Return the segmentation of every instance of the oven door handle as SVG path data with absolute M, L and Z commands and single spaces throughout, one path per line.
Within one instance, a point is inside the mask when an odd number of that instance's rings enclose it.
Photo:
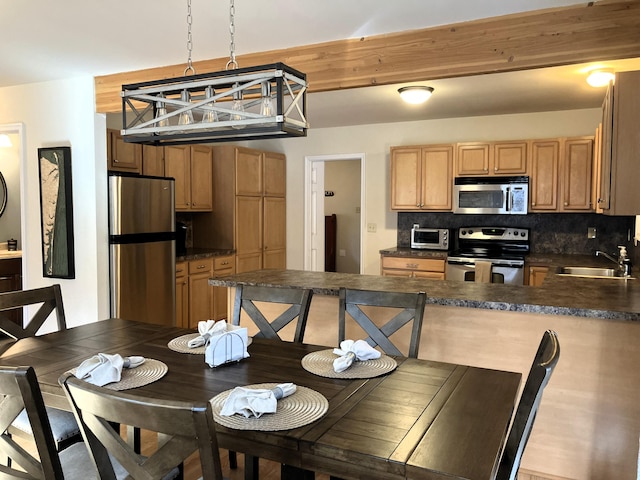
M 452 260 L 448 259 L 447 262 L 448 264 L 453 265 L 461 265 L 473 267 L 475 268 L 475 262 L 473 261 L 466 261 Z

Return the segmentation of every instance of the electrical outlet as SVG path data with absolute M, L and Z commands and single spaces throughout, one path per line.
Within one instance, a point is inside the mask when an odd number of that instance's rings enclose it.
M 367 232 L 370 233 L 375 233 L 377 228 L 377 225 L 374 223 L 371 223 L 367 224 Z
M 588 227 L 587 238 L 592 239 L 596 238 L 596 228 L 594 227 Z

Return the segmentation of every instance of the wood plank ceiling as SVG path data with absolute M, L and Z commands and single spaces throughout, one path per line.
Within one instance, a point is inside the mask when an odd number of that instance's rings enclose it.
M 606 0 L 569 7 L 541 10 L 438 27 L 390 34 L 329 42 L 237 56 L 239 64 L 245 66 L 282 62 L 307 74 L 309 93 L 388 84 L 521 70 L 595 61 L 640 57 L 640 2 L 636 0 Z M 184 65 L 180 64 L 95 77 L 96 111 L 101 114 L 121 111 L 121 89 L 123 84 L 177 77 L 184 75 Z M 212 72 L 224 70 L 228 57 L 197 62 L 193 64 L 198 72 Z

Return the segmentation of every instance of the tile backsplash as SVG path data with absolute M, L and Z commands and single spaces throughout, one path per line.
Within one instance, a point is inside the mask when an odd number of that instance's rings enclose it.
M 445 228 L 456 229 L 460 227 L 479 226 L 515 227 L 530 228 L 531 253 L 594 254 L 595 250 L 602 250 L 609 253 L 616 253 L 618 245 L 626 245 L 632 254 L 632 259 L 638 256 L 639 247 L 633 248 L 633 237 L 635 217 L 598 215 L 594 213 L 576 214 L 538 214 L 516 215 L 464 215 L 448 213 L 398 212 L 397 245 L 403 247 L 410 247 L 410 231 L 415 222 L 424 228 Z M 596 227 L 596 238 L 587 238 L 588 227 Z

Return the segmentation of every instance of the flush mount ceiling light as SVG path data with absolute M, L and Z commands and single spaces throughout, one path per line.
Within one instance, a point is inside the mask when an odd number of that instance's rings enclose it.
M 239 68 L 235 58 L 234 25 L 234 0 L 230 0 L 230 58 L 224 71 L 200 74 L 196 74 L 191 61 L 191 0 L 187 0 L 188 8 L 188 61 L 183 77 L 122 85 L 122 135 L 125 142 L 155 145 L 169 145 L 222 142 L 227 141 L 306 136 L 308 125 L 306 118 L 306 75 L 282 63 Z
M 598 69 L 590 72 L 587 78 L 587 82 L 590 86 L 595 87 L 599 87 L 608 86 L 609 82 L 614 80 L 615 76 L 613 70 L 609 69 Z
M 401 97 L 405 102 L 413 104 L 419 104 L 423 103 L 430 98 L 434 90 L 434 88 L 427 86 L 408 86 L 397 89 Z

